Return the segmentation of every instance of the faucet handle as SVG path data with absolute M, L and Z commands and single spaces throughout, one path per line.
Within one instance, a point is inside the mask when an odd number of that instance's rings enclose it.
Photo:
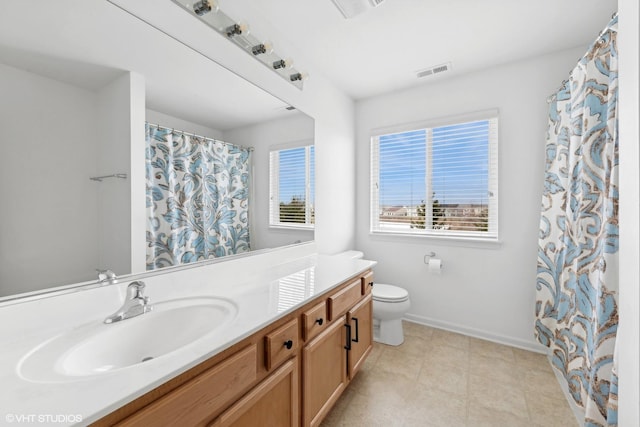
M 134 317 L 152 311 L 153 307 L 149 302 L 149 297 L 144 295 L 145 283 L 141 281 L 133 281 L 128 285 L 125 300 L 121 308 L 113 314 L 105 319 L 104 323 L 108 324 Z
M 95 269 L 98 274 L 98 281 L 101 283 L 105 283 L 114 281 L 117 277 L 115 273 L 109 269 L 101 270 L 103 269 Z
M 133 281 L 128 285 L 127 292 L 127 299 L 144 299 L 149 297 L 144 297 L 144 290 L 146 286 L 143 281 Z

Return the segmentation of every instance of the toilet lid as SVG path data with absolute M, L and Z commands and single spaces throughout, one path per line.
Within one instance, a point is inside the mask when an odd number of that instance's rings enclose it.
M 373 299 L 378 301 L 385 302 L 402 302 L 408 299 L 409 297 L 407 290 L 396 286 L 385 284 L 375 283 L 372 290 Z

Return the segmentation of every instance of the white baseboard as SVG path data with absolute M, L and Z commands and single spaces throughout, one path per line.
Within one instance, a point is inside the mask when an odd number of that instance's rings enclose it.
M 542 354 L 547 354 L 547 348 L 533 341 L 528 341 L 516 338 L 491 333 L 481 330 L 450 323 L 412 314 L 405 314 L 404 320 L 439 329 L 441 329 L 485 340 Z

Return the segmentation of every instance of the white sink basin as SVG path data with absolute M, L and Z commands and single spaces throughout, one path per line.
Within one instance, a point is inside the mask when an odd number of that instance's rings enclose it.
M 171 300 L 153 304 L 153 311 L 112 324 L 104 324 L 102 320 L 90 322 L 68 332 L 57 336 L 39 345 L 22 358 L 18 366 L 18 372 L 22 378 L 37 382 L 51 382 L 70 381 L 107 373 L 144 363 L 152 363 L 157 359 L 170 354 L 214 333 L 222 326 L 234 319 L 237 314 L 237 307 L 233 302 L 220 298 L 204 297 Z

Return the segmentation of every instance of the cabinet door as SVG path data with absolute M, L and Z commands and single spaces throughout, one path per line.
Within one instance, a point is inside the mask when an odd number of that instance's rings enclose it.
M 349 373 L 349 377 L 353 378 L 361 366 L 372 349 L 373 335 L 372 310 L 372 297 L 370 292 L 365 298 L 351 309 L 348 313 L 348 322 L 351 332 L 351 350 L 348 354 Z
M 250 427 L 263 426 L 296 427 L 300 424 L 299 410 L 298 361 L 295 357 L 283 365 L 217 418 L 211 427 Z
M 303 426 L 318 426 L 344 390 L 347 383 L 346 352 L 345 348 L 347 335 L 345 331 L 346 316 L 342 316 L 334 321 L 329 327 L 306 345 L 303 349 Z

